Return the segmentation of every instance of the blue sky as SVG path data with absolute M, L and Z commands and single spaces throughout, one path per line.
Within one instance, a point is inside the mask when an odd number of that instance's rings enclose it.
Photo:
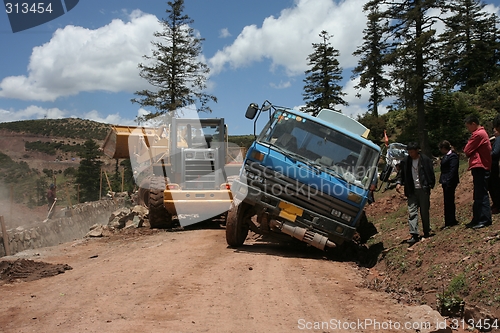
M 158 20 L 166 16 L 167 1 L 109 0 L 81 0 L 74 9 L 50 22 L 18 33 L 12 33 L 6 12 L 0 13 L 0 39 L 2 43 L 0 74 L 0 122 L 31 119 L 77 117 L 115 124 L 134 125 L 136 116 L 144 112 L 139 105 L 130 103 L 135 91 L 150 88 L 147 82 L 139 77 L 137 63 L 143 62 L 142 55 L 150 53 L 152 34 L 161 29 Z M 361 44 L 366 20 L 362 7 L 366 0 L 262 0 L 246 1 L 224 0 L 185 0 L 185 13 L 194 20 L 192 26 L 203 39 L 203 57 L 211 69 L 208 92 L 218 97 L 218 103 L 211 103 L 212 114 L 200 114 L 201 117 L 224 117 L 228 125 L 230 134 L 252 134 L 254 123 L 244 118 L 245 109 L 251 101 L 260 104 L 266 99 L 277 105 L 295 107 L 303 105 L 304 72 L 307 68 L 307 55 L 312 52 L 312 43 L 320 42 L 318 34 L 324 29 L 334 36 L 331 40 L 332 45 L 340 51 L 339 61 L 344 70 L 343 86 L 349 106 L 342 109 L 344 113 L 353 116 L 366 112 L 367 93 L 363 93 L 361 99 L 355 97 L 354 82 L 349 78 L 357 60 L 351 53 Z M 486 11 L 499 13 L 500 0 L 486 0 Z

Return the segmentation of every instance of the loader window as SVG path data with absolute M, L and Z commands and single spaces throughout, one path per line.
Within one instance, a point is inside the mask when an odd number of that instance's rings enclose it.
M 187 137 L 188 133 L 188 129 L 187 125 L 178 125 L 177 128 L 177 148 L 184 148 L 188 147 L 188 139 Z

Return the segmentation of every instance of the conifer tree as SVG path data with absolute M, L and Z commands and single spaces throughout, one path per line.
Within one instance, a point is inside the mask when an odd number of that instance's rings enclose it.
M 201 51 L 201 44 L 204 39 L 196 37 L 194 30 L 190 25 L 194 21 L 187 15 L 183 14 L 184 6 L 184 0 L 167 1 L 169 7 L 166 11 L 167 19 L 159 20 L 164 29 L 154 34 L 155 39 L 152 43 L 153 47 L 153 56 L 144 56 L 146 63 L 139 64 L 140 76 L 148 81 L 154 88 L 150 90 L 142 90 L 134 93 L 139 96 L 131 101 L 137 103 L 144 107 L 152 107 L 157 110 L 144 118 L 149 119 L 163 114 L 174 116 L 177 109 L 200 102 L 197 106 L 198 111 L 211 112 L 211 108 L 207 105 L 210 101 L 217 102 L 217 98 L 212 95 L 205 93 L 207 77 L 209 73 L 209 67 L 200 59 Z
M 80 202 L 99 200 L 100 178 L 101 167 L 103 163 L 100 159 L 101 153 L 97 144 L 94 140 L 90 139 L 83 144 L 84 148 L 82 152 L 78 153 L 78 155 L 81 159 L 79 167 L 77 171 L 76 179 L 75 183 L 80 185 Z
M 342 69 L 337 58 L 340 52 L 330 44 L 329 40 L 332 36 L 326 31 L 322 31 L 319 36 L 323 39 L 321 43 L 312 43 L 314 52 L 308 56 L 308 65 L 311 68 L 305 71 L 306 78 L 304 79 L 305 85 L 303 94 L 306 105 L 302 110 L 316 116 L 320 110 L 325 108 L 340 112 L 335 106 L 340 104 L 345 105 L 349 104 L 341 97 L 347 94 L 342 92 L 342 87 L 338 84 L 342 79 Z
M 395 95 L 400 105 L 407 109 L 414 109 L 417 116 L 417 130 L 418 140 L 424 153 L 430 154 L 425 116 L 425 106 L 426 92 L 433 87 L 437 79 L 437 69 L 438 55 L 436 51 L 437 45 L 434 25 L 439 18 L 433 15 L 435 10 L 440 13 L 442 0 L 372 0 L 365 5 L 369 8 L 379 8 L 383 17 L 390 21 L 385 38 L 393 42 L 389 55 L 389 60 L 392 65 L 391 78 L 393 83 L 398 89 L 399 94 Z
M 477 0 L 455 0 L 447 2 L 445 9 L 452 14 L 445 19 L 446 29 L 440 36 L 443 45 L 440 61 L 442 69 L 442 82 L 444 86 L 450 89 L 458 88 L 463 91 L 472 92 L 476 88 L 489 81 L 498 78 L 500 71 L 499 67 L 500 57 L 500 34 L 497 28 L 498 18 L 495 14 L 489 14 L 484 11 L 485 5 Z
M 358 64 L 353 70 L 353 78 L 358 74 L 360 79 L 360 83 L 354 87 L 358 89 L 369 87 L 370 95 L 368 109 L 374 117 L 378 117 L 378 106 L 390 93 L 390 80 L 385 75 L 385 68 L 387 64 L 387 58 L 386 53 L 388 46 L 383 40 L 384 28 L 387 28 L 387 24 L 381 25 L 381 15 L 377 8 L 369 8 L 365 7 L 363 11 L 369 11 L 367 18 L 367 26 L 364 30 L 364 42 L 352 55 L 360 57 Z

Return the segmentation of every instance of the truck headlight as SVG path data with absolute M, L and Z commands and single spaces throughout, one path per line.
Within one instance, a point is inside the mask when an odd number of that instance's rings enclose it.
M 352 221 L 352 217 L 347 214 L 343 213 L 341 217 L 344 220 L 350 223 Z
M 342 212 L 339 211 L 335 209 L 332 209 L 331 214 L 336 217 L 339 218 L 342 216 Z

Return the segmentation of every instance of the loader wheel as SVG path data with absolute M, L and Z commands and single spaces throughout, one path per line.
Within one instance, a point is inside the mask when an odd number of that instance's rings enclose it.
M 164 205 L 164 198 L 163 194 L 165 189 L 166 182 L 163 177 L 155 177 L 151 179 L 149 193 L 149 197 L 148 201 L 149 205 L 149 222 L 151 228 L 173 228 L 173 223 L 172 216 L 169 214 Z
M 248 234 L 249 228 L 248 220 L 252 217 L 252 206 L 243 202 L 242 202 L 237 206 L 232 205 L 232 206 L 228 213 L 226 223 L 226 240 L 228 245 L 232 247 L 242 246 Z

